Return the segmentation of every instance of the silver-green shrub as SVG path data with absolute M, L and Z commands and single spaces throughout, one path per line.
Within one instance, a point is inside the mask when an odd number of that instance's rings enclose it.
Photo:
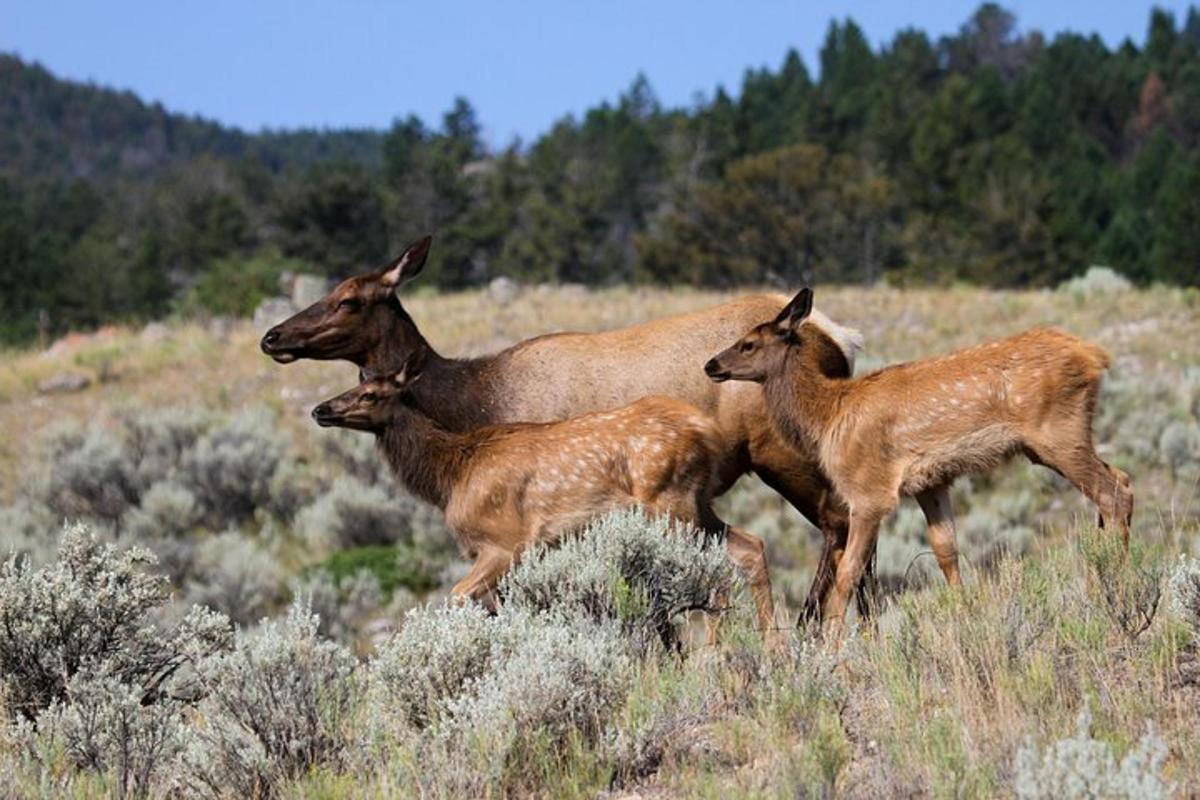
M 89 517 L 116 524 L 127 511 L 138 503 L 140 496 L 136 466 L 129 458 L 118 437 L 101 429 L 92 429 L 85 434 L 74 432 L 63 433 L 50 443 L 51 463 L 46 498 L 49 508 L 63 518 Z
M 449 604 L 411 610 L 405 617 L 402 629 L 382 646 L 370 665 L 371 704 L 380 714 L 390 729 L 402 724 L 422 729 L 445 716 L 448 703 L 485 674 L 504 645 L 497 638 L 501 628 L 482 608 L 474 604 Z
M 339 477 L 329 490 L 297 515 L 295 525 L 297 533 L 307 541 L 310 547 L 320 552 L 328 552 L 355 547 L 412 540 L 411 522 L 417 511 L 417 502 L 407 495 L 389 494 L 380 486 L 363 483 L 353 478 Z
M 283 781 L 303 775 L 318 767 L 337 769 L 347 756 L 347 729 L 360 694 L 354 655 L 340 645 L 318 636 L 318 621 L 306 606 L 295 603 L 283 619 L 264 622 L 258 629 L 238 636 L 233 652 L 216 654 L 200 662 L 197 669 L 206 694 L 197 707 L 199 722 L 189 728 L 189 739 L 176 764 L 176 784 L 184 796 L 272 796 Z
M 278 560 L 260 547 L 251 539 L 235 530 L 204 539 L 197 548 L 192 581 L 188 584 L 187 601 L 210 607 L 222 613 L 238 624 L 249 625 L 259 620 L 284 600 L 285 573 Z
M 1171 788 L 1161 773 L 1168 753 L 1166 742 L 1152 732 L 1147 732 L 1119 763 L 1111 747 L 1105 742 L 1091 738 L 1091 715 L 1084 710 L 1079 716 L 1077 735 L 1058 740 L 1041 752 L 1032 741 L 1027 741 L 1017 755 L 1015 785 L 1017 797 L 1023 800 L 1090 800 L 1094 798 L 1140 800 L 1154 800 L 1171 797 Z
M 1195 634 L 1200 634 L 1200 560 L 1191 557 L 1181 556 L 1169 580 L 1170 610 L 1187 623 Z
M 15 554 L 29 560 L 35 565 L 47 563 L 53 558 L 58 537 L 61 526 L 56 522 L 54 514 L 45 506 L 26 499 L 20 499 L 14 505 L 0 508 L 0 560 Z
M 293 596 L 307 603 L 319 620 L 319 632 L 323 635 L 342 642 L 350 642 L 356 637 L 361 627 L 371 616 L 379 613 L 384 608 L 384 595 L 377 577 L 365 568 L 338 582 L 327 570 L 317 570 L 293 583 Z
M 62 750 L 74 767 L 96 771 L 107 776 L 115 794 L 120 797 L 146 797 L 155 789 L 164 788 L 172 772 L 172 761 L 185 743 L 181 701 L 162 696 L 155 702 L 145 702 L 148 687 L 125 682 L 102 671 L 76 674 L 67 685 L 67 700 L 53 704 L 38 716 L 36 726 L 26 725 L 20 730 L 22 747 L 30 758 L 37 759 L 40 753 Z M 55 765 L 42 763 L 41 769 L 52 770 Z
M 1170 469 L 1172 475 L 1179 479 L 1194 481 L 1200 477 L 1200 426 L 1193 420 L 1177 420 L 1165 426 L 1158 441 L 1158 445 L 1161 462 Z
M 632 662 L 627 644 L 618 629 L 610 624 L 597 625 L 556 613 L 531 614 L 506 610 L 498 621 L 502 646 L 506 650 L 468 691 L 448 703 L 449 722 L 440 732 L 476 742 L 501 759 L 523 743 L 561 744 L 570 735 L 579 735 L 585 740 L 594 740 L 628 691 Z
M 1058 291 L 1076 296 L 1083 299 L 1105 294 L 1118 294 L 1131 291 L 1133 286 L 1129 279 L 1107 266 L 1092 265 L 1084 274 L 1067 280 L 1058 285 Z
M 202 409 L 169 408 L 144 409 L 126 415 L 123 420 L 126 444 L 130 458 L 136 465 L 136 470 L 140 484 L 146 487 L 158 482 L 176 477 L 185 454 L 216 421 L 213 415 Z
M 578 614 L 595 622 L 618 621 L 626 633 L 645 646 L 659 640 L 669 647 L 677 641 L 673 623 L 682 613 L 693 610 L 717 611 L 733 586 L 733 567 L 720 540 L 705 544 L 696 533 L 664 518 L 650 518 L 637 509 L 609 514 L 589 524 L 581 536 L 569 538 L 553 549 L 541 548 L 527 554 L 500 583 L 500 595 L 511 608 L 535 612 L 553 609 L 569 614 Z
M 242 523 L 252 518 L 256 510 L 270 506 L 272 499 L 271 491 L 276 473 L 283 461 L 290 456 L 290 444 L 285 435 L 278 430 L 277 422 L 269 412 L 259 409 L 241 413 L 209 429 L 182 456 L 180 472 L 184 483 L 195 495 L 203 509 L 210 528 L 219 528 Z
M 581 617 L 552 612 L 538 613 L 506 608 L 491 618 L 476 606 L 421 609 L 408 614 L 405 626 L 372 663 L 369 707 L 376 741 L 394 783 L 418 795 L 447 797 L 522 794 L 519 783 L 529 778 L 524 769 L 524 756 L 561 752 L 569 742 L 596 742 L 606 735 L 635 680 L 635 660 L 629 641 L 612 622 L 597 624 Z M 388 751 L 398 744 L 406 754 L 398 757 Z
M 196 611 L 172 632 L 153 623 L 153 618 L 169 601 L 169 587 L 165 579 L 143 569 L 154 561 L 150 553 L 139 548 L 121 550 L 99 541 L 85 525 L 67 526 L 56 562 L 35 570 L 27 561 L 13 556 L 0 567 L 0 681 L 8 711 L 31 719 L 54 702 L 66 699 L 68 682 L 81 671 L 103 670 L 114 678 L 146 687 L 148 692 L 161 690 L 183 665 L 228 645 L 228 627 L 224 620 Z

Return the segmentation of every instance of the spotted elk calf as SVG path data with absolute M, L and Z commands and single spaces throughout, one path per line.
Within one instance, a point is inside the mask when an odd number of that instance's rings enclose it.
M 949 583 L 959 584 L 956 544 L 949 489 L 959 475 L 986 473 L 1017 453 L 1059 472 L 1099 507 L 1102 526 L 1119 528 L 1127 548 L 1133 500 L 1129 476 L 1099 459 L 1093 444 L 1092 421 L 1101 378 L 1110 363 L 1106 352 L 1057 329 L 1039 329 L 938 357 L 893 366 L 859 378 L 829 378 L 814 360 L 823 349 L 824 331 L 807 323 L 814 293 L 805 287 L 770 323 L 761 324 L 708 362 L 704 369 L 713 381 L 739 380 L 762 383 L 772 424 L 793 445 L 817 452 L 822 468 L 851 511 L 848 545 L 838 564 L 826 616 L 836 629 L 842 622 L 849 595 L 860 581 L 865 557 L 872 551 L 881 521 L 906 496 L 915 496 L 927 519 L 932 549 Z
M 421 377 L 420 366 L 410 362 L 397 373 L 367 378 L 359 386 L 314 408 L 313 415 L 318 424 L 372 432 L 382 453 L 400 482 L 417 496 L 441 509 L 462 550 L 475 561 L 470 571 L 452 590 L 454 595 L 492 603 L 492 589 L 528 546 L 554 543 L 606 512 L 637 506 L 652 515 L 664 515 L 726 541 L 731 560 L 745 573 L 756 604 L 758 622 L 765 634 L 772 630 L 774 614 L 764 542 L 751 534 L 723 523 L 711 509 L 712 490 L 723 445 L 720 428 L 711 418 L 686 403 L 662 396 L 648 397 L 611 411 L 586 414 L 560 422 L 489 425 L 463 433 L 450 431 L 430 418 L 418 405 L 411 390 Z

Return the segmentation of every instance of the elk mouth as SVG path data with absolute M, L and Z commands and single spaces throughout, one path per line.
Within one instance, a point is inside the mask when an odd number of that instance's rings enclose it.
M 282 341 L 282 334 L 277 326 L 267 331 L 260 341 L 260 347 L 263 353 L 269 356 L 278 363 L 285 364 L 299 360 L 301 347 L 289 346 Z
M 727 381 L 732 377 L 732 373 L 728 370 L 721 367 L 719 363 L 714 359 L 710 359 L 704 366 L 704 370 L 707 376 L 713 381 L 718 383 Z
M 331 427 L 336 426 L 341 419 L 340 415 L 336 413 L 330 405 L 326 403 L 322 403 L 314 408 L 312 412 L 312 417 L 317 424 L 322 427 Z

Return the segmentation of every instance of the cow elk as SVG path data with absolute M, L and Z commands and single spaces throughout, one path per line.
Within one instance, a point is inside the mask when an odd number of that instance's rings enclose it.
M 701 367 L 708 356 L 755 325 L 773 318 L 787 302 L 786 296 L 762 294 L 743 297 L 715 307 L 606 332 L 550 334 L 523 341 L 496 354 L 472 359 L 445 358 L 431 347 L 401 303 L 397 290 L 421 273 L 431 246 L 428 237 L 411 245 L 397 260 L 382 270 L 345 279 L 323 299 L 269 330 L 261 340 L 262 350 L 282 364 L 302 358 L 348 360 L 371 374 L 397 372 L 406 362 L 421 367 L 422 379 L 409 390 L 417 403 L 448 431 L 463 432 L 494 424 L 561 421 L 582 414 L 619 408 L 647 395 L 665 395 L 687 403 L 717 420 L 722 431 L 716 495 L 722 494 L 744 474 L 753 472 L 823 531 L 826 547 L 806 603 L 805 617 L 816 617 L 833 577 L 833 556 L 845 546 L 847 525 L 846 507 L 831 493 L 812 449 L 798 453 L 776 434 L 769 423 L 760 387 L 745 384 L 715 385 L 704 377 Z M 821 365 L 831 377 L 849 377 L 862 336 L 814 311 L 809 322 L 826 330 Z M 865 595 L 859 595 L 859 609 L 866 612 Z
M 711 509 L 711 491 L 723 443 L 717 423 L 694 407 L 667 397 L 648 397 L 612 411 L 587 414 L 560 422 L 485 426 L 465 433 L 452 432 L 425 415 L 412 391 L 423 378 L 419 366 L 411 363 L 392 375 L 368 377 L 359 386 L 314 408 L 317 424 L 373 432 L 379 447 L 400 482 L 415 495 L 441 509 L 462 550 L 475 561 L 469 573 L 452 590 L 455 596 L 492 603 L 492 589 L 525 549 L 535 544 L 552 544 L 583 528 L 590 519 L 614 510 L 638 506 L 651 515 L 663 515 L 725 540 L 732 561 L 745 573 L 754 599 L 759 623 L 765 634 L 773 629 L 773 607 L 764 542 L 751 534 L 723 523 Z
M 816 452 L 828 478 L 849 507 L 850 525 L 848 545 L 838 564 L 825 616 L 835 630 L 840 628 L 850 593 L 861 578 L 864 561 L 872 551 L 881 521 L 906 496 L 915 496 L 927 519 L 931 546 L 948 583 L 959 584 L 956 544 L 949 489 L 959 475 L 986 473 L 1017 453 L 1057 471 L 1098 506 L 1102 526 L 1120 530 L 1127 548 L 1134 497 L 1128 475 L 1099 459 L 1093 444 L 1092 421 L 1101 379 L 1110 362 L 1103 350 L 1057 329 L 1039 329 L 938 357 L 892 366 L 858 378 L 830 378 L 817 362 L 828 346 L 822 327 L 809 324 L 813 295 L 806 287 L 770 322 L 759 325 L 707 363 L 704 369 L 713 381 L 751 381 L 763 384 L 769 413 L 776 429 L 803 452 Z

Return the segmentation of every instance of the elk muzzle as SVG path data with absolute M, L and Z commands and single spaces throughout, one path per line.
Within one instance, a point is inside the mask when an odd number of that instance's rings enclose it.
M 339 415 L 334 410 L 330 403 L 326 402 L 320 404 L 313 409 L 312 414 L 313 419 L 322 427 L 329 427 L 335 425 L 339 419 Z
M 704 364 L 704 370 L 707 376 L 715 382 L 723 382 L 728 380 L 732 377 L 730 371 L 721 366 L 716 356 Z

